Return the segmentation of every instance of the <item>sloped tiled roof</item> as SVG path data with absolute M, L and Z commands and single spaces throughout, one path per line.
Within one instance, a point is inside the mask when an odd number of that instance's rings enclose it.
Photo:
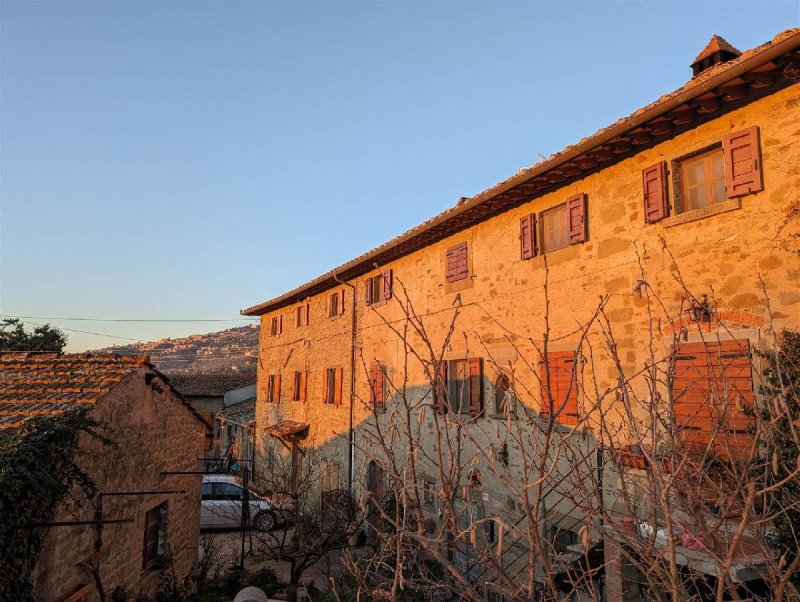
M 358 277 L 371 271 L 375 265 L 383 265 L 533 199 L 622 160 L 631 154 L 639 152 L 692 125 L 674 125 L 660 133 L 645 133 L 640 142 L 623 141 L 633 133 L 648 128 L 657 122 L 669 121 L 671 112 L 692 108 L 691 104 L 728 85 L 741 83 L 743 74 L 768 67 L 785 86 L 788 79 L 773 61 L 779 52 L 787 54 L 796 53 L 800 43 L 800 27 L 779 33 L 771 41 L 746 51 L 734 59 L 710 67 L 691 79 L 683 86 L 659 98 L 648 105 L 562 150 L 472 197 L 461 201 L 432 218 L 362 255 L 284 294 L 241 311 L 243 315 L 256 316 L 287 306 L 340 285 L 341 281 Z M 626 150 L 625 146 L 610 148 L 616 140 L 634 148 Z M 709 112 L 704 118 L 713 118 L 720 113 Z M 729 106 L 735 109 L 737 101 L 731 101 Z M 581 161 L 586 161 L 589 167 L 582 167 Z M 758 96 L 754 94 L 740 103 Z
M 147 356 L 90 355 L 86 354 L 63 355 L 52 353 L 5 352 L 0 354 L 0 430 L 18 428 L 27 417 L 38 415 L 58 414 L 71 409 L 94 404 L 126 376 L 149 362 Z
M 255 406 L 256 398 L 254 397 L 232 405 L 227 407 L 215 415 L 222 420 L 246 426 L 252 425 L 255 420 Z
M 214 373 L 188 372 L 172 372 L 168 376 L 170 382 L 175 389 L 185 396 L 206 397 L 222 396 L 227 391 L 256 383 L 256 372 L 236 372 Z
M 695 59 L 693 63 L 699 62 L 717 52 L 722 51 L 726 51 L 736 55 L 741 55 L 741 52 L 720 36 L 715 34 L 706 46 Z

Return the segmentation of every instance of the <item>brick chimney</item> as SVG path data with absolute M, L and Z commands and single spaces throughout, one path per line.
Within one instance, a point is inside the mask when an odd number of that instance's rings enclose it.
M 706 46 L 695 59 L 691 66 L 694 77 L 713 66 L 729 61 L 736 58 L 741 55 L 741 52 L 730 44 L 723 38 L 715 34 Z

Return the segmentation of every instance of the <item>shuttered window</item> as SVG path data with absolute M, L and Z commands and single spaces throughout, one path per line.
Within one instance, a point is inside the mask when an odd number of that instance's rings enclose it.
M 365 305 L 369 306 L 383 300 L 391 299 L 393 292 L 393 271 L 390 269 L 370 278 L 365 283 Z
M 725 162 L 725 179 L 727 198 L 734 198 L 763 190 L 760 157 L 759 130 L 756 126 L 723 137 L 723 151 Z
M 483 409 L 482 380 L 482 358 L 471 358 L 464 360 L 452 360 L 447 363 L 447 386 L 450 411 L 475 418 L 481 416 Z
M 746 415 L 744 409 L 754 403 L 750 345 L 749 340 L 731 340 L 718 342 L 681 343 L 676 353 L 672 383 L 673 408 L 681 442 L 691 451 L 702 455 L 708 450 L 722 458 L 744 458 L 748 453 L 753 440 L 748 430 L 754 426 L 754 418 Z
M 540 383 L 541 411 L 542 417 L 548 419 L 552 417 L 558 424 L 573 425 L 578 424 L 578 402 L 576 363 L 576 354 L 572 351 L 563 351 L 561 352 L 548 352 L 546 361 L 543 357 L 539 363 L 540 369 L 539 373 Z
M 295 371 L 294 374 L 293 385 L 292 400 L 302 402 L 306 401 L 307 379 L 307 371 Z
M 280 397 L 281 379 L 280 374 L 274 375 L 268 375 L 267 392 L 267 403 L 280 403 Z
M 646 223 L 654 223 L 664 219 L 667 215 L 666 162 L 662 161 L 654 165 L 643 170 L 644 215 Z
M 343 368 L 327 368 L 324 374 L 324 394 L 323 398 L 325 403 L 337 406 L 341 405 L 342 401 L 342 392 Z
M 274 316 L 271 320 L 271 325 L 270 332 L 271 336 L 276 336 L 282 334 L 282 315 L 278 316 Z
M 536 217 L 534 213 L 520 218 L 520 249 L 521 259 L 525 260 L 533 258 L 537 254 L 536 241 Z
M 449 247 L 447 251 L 446 262 L 446 282 L 450 283 L 462 280 L 468 278 L 468 269 L 467 242 L 463 242 Z
M 370 400 L 371 406 L 375 409 L 381 409 L 386 400 L 386 380 L 385 367 L 379 362 L 375 361 L 371 363 L 369 373 L 370 395 Z
M 678 164 L 680 172 L 680 198 L 677 204 L 678 214 L 706 207 L 724 201 L 727 197 L 725 190 L 725 173 L 722 149 L 717 147 L 709 151 L 689 158 L 680 160 Z
M 566 204 L 562 204 L 545 211 L 540 214 L 539 219 L 541 231 L 542 253 L 548 253 L 567 247 L 569 244 L 569 234 L 567 216 L 567 208 Z
M 328 315 L 331 319 L 344 313 L 344 307 L 345 291 L 343 289 L 331 294 L 329 298 L 328 309 Z
M 296 326 L 299 327 L 308 325 L 310 322 L 310 303 L 306 303 L 296 307 Z

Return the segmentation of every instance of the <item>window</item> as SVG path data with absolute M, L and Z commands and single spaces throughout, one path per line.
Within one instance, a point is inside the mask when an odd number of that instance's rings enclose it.
M 467 241 L 449 247 L 447 251 L 446 262 L 446 282 L 451 283 L 466 279 L 469 275 L 468 256 L 468 252 Z
M 562 204 L 541 213 L 542 247 L 542 253 L 548 253 L 568 246 L 567 213 L 567 209 L 566 204 Z
M 243 496 L 243 490 L 240 486 L 230 483 L 218 482 L 214 484 L 215 494 L 214 498 L 218 500 L 237 501 L 241 501 Z
M 737 340 L 681 343 L 676 353 L 672 383 L 673 407 L 680 439 L 689 450 L 699 454 L 704 454 L 709 451 L 723 458 L 742 458 L 749 452 L 753 437 L 749 431 L 754 425 L 754 418 L 746 415 L 745 408 L 754 404 L 753 383 L 749 340 Z
M 307 371 L 295 371 L 293 380 L 292 401 L 306 401 Z
M 344 289 L 330 294 L 328 306 L 328 317 L 333 318 L 343 314 L 344 312 Z
M 269 375 L 267 385 L 267 403 L 280 403 L 280 374 L 276 375 Z
M 282 316 L 276 316 L 271 319 L 270 335 L 275 336 L 280 335 L 282 331 Z
M 676 207 L 678 214 L 702 208 L 726 200 L 724 157 L 721 146 L 696 156 L 678 161 L 680 188 Z
M 516 400 L 513 393 L 510 377 L 502 373 L 495 382 L 495 413 L 500 416 L 514 415 L 516 411 Z
M 145 526 L 143 552 L 143 568 L 149 568 L 159 563 L 166 553 L 167 539 L 167 519 L 168 503 L 164 502 L 147 512 L 145 516 Z
M 310 322 L 310 303 L 306 303 L 296 307 L 296 327 L 307 326 Z
M 562 352 L 548 352 L 547 359 L 541 358 L 539 376 L 540 380 L 541 412 L 543 418 L 554 418 L 557 423 L 565 425 L 576 425 L 578 421 L 576 354 L 572 350 Z
M 382 409 L 386 399 L 386 374 L 385 367 L 377 361 L 373 361 L 370 367 L 369 375 L 370 395 L 370 403 L 373 409 Z
M 568 198 L 565 203 L 555 206 L 538 214 L 530 214 L 520 218 L 520 229 L 519 234 L 521 259 L 526 260 L 542 254 L 552 252 L 574 244 L 586 242 L 588 234 L 586 212 L 586 195 L 582 193 Z
M 391 269 L 385 271 L 378 275 L 368 278 L 365 283 L 365 305 L 369 306 L 377 303 L 383 300 L 387 300 L 392 297 L 393 277 L 393 272 Z
M 209 500 L 213 499 L 212 490 L 212 482 L 204 482 L 202 485 L 202 489 L 201 500 Z
M 473 417 L 479 417 L 482 412 L 482 359 L 478 358 L 461 360 L 452 360 L 447 362 L 447 387 L 449 406 L 450 411 Z
M 323 400 L 325 404 L 330 404 L 338 406 L 341 405 L 343 372 L 343 368 L 327 368 L 324 373 L 324 391 Z

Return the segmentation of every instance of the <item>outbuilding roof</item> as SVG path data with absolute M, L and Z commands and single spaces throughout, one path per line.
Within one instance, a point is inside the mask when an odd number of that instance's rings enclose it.
M 255 421 L 255 410 L 256 398 L 254 397 L 231 405 L 216 414 L 221 421 L 234 423 L 244 426 L 251 426 Z
M 18 428 L 26 418 L 37 415 L 57 414 L 72 409 L 93 405 L 125 377 L 148 363 L 148 356 L 91 355 L 87 354 L 61 355 L 56 353 L 6 352 L 0 354 L 0 430 Z
M 745 52 L 733 59 L 710 67 L 688 81 L 685 85 L 590 136 L 470 198 L 463 199 L 438 215 L 366 253 L 280 296 L 243 310 L 242 315 L 256 316 L 288 306 L 338 286 L 342 282 L 361 276 L 380 266 L 416 251 L 465 229 L 610 166 L 672 137 L 796 82 L 800 74 L 800 27 L 779 33 L 773 40 Z
M 171 372 L 168 376 L 170 382 L 176 390 L 185 396 L 194 397 L 222 397 L 225 392 L 245 386 L 255 384 L 256 380 L 256 373 L 252 371 L 244 372 L 206 373 L 198 372 Z

